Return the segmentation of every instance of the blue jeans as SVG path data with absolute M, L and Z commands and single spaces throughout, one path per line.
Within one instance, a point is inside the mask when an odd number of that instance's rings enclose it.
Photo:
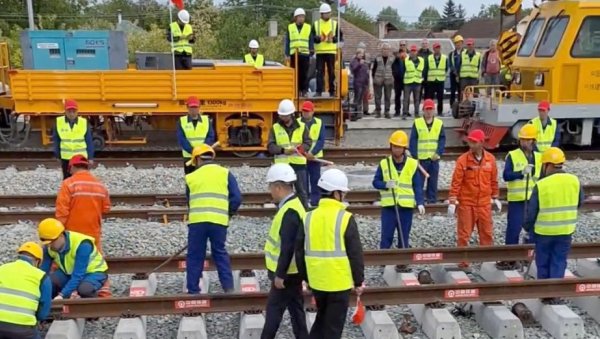
M 505 241 L 505 245 L 519 244 L 519 238 L 522 228 L 524 221 L 525 206 L 525 202 L 520 202 L 514 201 L 508 203 L 507 222 Z M 533 234 L 529 231 L 528 237 L 525 243 L 530 244 L 534 243 Z
M 89 298 L 96 297 L 98 291 L 104 284 L 108 277 L 106 273 L 91 273 L 85 275 L 76 290 L 81 298 Z M 70 279 L 69 275 L 59 269 L 51 273 L 50 277 L 53 287 L 52 296 L 54 297 L 58 295 Z M 69 296 L 63 296 L 66 298 Z
M 390 206 L 381 208 L 381 236 L 380 249 L 388 249 L 392 247 L 394 237 L 397 227 L 397 219 L 394 206 Z M 405 248 L 409 248 L 409 238 L 412 225 L 413 209 L 411 208 L 398 207 L 401 227 Z M 400 239 L 400 234 L 398 234 L 398 240 L 397 247 L 402 249 L 402 243 Z
M 187 289 L 189 294 L 200 294 L 199 281 L 202 276 L 207 246 L 207 241 L 210 240 L 212 258 L 216 266 L 220 282 L 224 290 L 229 290 L 234 288 L 233 278 L 231 268 L 230 259 L 226 250 L 225 246 L 227 235 L 227 227 L 211 223 L 198 223 L 188 225 L 188 248 L 186 262 L 186 269 Z
M 535 242 L 535 261 L 537 269 L 537 279 L 541 279 L 564 278 L 565 270 L 567 266 L 567 258 L 571 245 L 571 235 L 547 236 L 535 234 L 534 238 Z
M 420 163 L 424 169 L 430 175 L 428 179 L 426 179 L 426 188 L 425 195 L 427 203 L 436 203 L 437 201 L 438 184 L 439 166 L 439 161 L 425 160 L 420 160 Z
M 308 179 L 309 185 L 307 186 L 309 189 L 310 204 L 314 207 L 317 206 L 320 199 L 320 189 L 318 186 L 318 181 L 320 177 L 321 173 L 321 163 L 313 161 L 307 161 L 307 169 Z

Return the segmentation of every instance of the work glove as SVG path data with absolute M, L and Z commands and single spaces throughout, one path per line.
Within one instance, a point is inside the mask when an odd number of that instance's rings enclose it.
M 530 175 L 532 173 L 533 165 L 531 164 L 527 164 L 523 170 L 522 169 L 522 174 L 525 176 Z
M 420 215 L 424 215 L 425 213 L 425 209 L 424 205 L 418 205 L 418 210 Z
M 386 188 L 388 189 L 392 189 L 396 187 L 396 181 L 394 180 L 390 180 L 386 182 Z
M 441 157 L 437 154 L 433 154 L 431 158 L 432 161 L 438 161 L 440 158 Z
M 56 298 L 55 296 L 53 300 L 62 300 L 64 299 L 62 295 L 58 294 L 60 295 L 57 295 Z
M 456 205 L 454 204 L 449 204 L 448 207 L 448 215 L 450 216 L 454 216 L 455 214 L 456 209 Z
M 498 199 L 492 199 L 492 203 L 495 205 L 498 210 L 498 212 L 501 212 L 502 208 L 502 204 L 500 200 Z

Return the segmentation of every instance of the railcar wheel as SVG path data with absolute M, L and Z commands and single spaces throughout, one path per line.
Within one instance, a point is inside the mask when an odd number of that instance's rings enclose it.
M 257 151 L 241 151 L 237 152 L 233 152 L 234 155 L 241 158 L 251 158 L 256 156 L 259 152 Z

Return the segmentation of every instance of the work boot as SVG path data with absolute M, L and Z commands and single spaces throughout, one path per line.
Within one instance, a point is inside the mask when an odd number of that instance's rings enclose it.
M 321 97 L 322 96 L 322 92 L 316 92 L 314 96 L 315 97 Z
M 395 112 L 394 115 L 394 117 L 400 117 L 400 112 Z
M 391 119 L 390 113 L 389 112 L 385 112 L 387 113 L 384 113 L 384 117 L 387 119 Z
M 375 118 L 381 118 L 381 111 L 376 111 L 375 114 Z

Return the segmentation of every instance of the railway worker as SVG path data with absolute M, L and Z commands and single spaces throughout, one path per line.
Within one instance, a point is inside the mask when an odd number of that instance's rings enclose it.
M 264 55 L 258 53 L 259 45 L 258 41 L 256 40 L 250 40 L 248 48 L 249 46 L 250 51 L 244 57 L 244 63 L 252 65 L 256 67 L 263 67 L 264 65 Z
M 56 124 L 53 132 L 54 152 L 55 156 L 61 161 L 63 176 L 63 180 L 71 176 L 68 165 L 71 158 L 78 154 L 84 155 L 88 160 L 91 166 L 93 164 L 94 148 L 91 129 L 86 118 L 78 117 L 78 103 L 72 99 L 67 99 L 64 104 L 65 116 L 56 117 Z
M 443 123 L 441 119 L 434 117 L 435 104 L 433 100 L 428 99 L 424 101 L 423 110 L 423 117 L 415 119 L 411 132 L 409 146 L 410 155 L 419 161 L 429 176 L 426 180 L 427 187 L 426 194 L 426 202 L 432 204 L 437 202 L 437 193 L 439 170 L 439 161 L 441 156 L 444 152 L 446 140 Z
M 41 339 L 37 326 L 38 322 L 45 320 L 50 313 L 52 297 L 52 284 L 49 277 L 43 271 L 38 268 L 43 258 L 43 250 L 36 242 L 26 242 L 17 249 L 18 257 L 15 261 L 0 265 L 0 307 L 0 338 L 10 339 L 14 338 L 25 339 Z
M 434 54 L 433 53 L 429 47 L 429 43 L 428 39 L 424 38 L 421 43 L 421 47 L 418 51 L 417 55 L 423 59 L 423 60 L 427 61 L 430 55 Z M 423 78 L 423 82 L 421 88 L 420 97 L 423 98 L 426 96 L 428 91 L 430 91 L 427 77 L 426 76 Z
M 272 284 L 267 303 L 265 324 L 260 339 L 274 339 L 282 319 L 284 313 L 287 307 L 290 314 L 294 336 L 298 339 L 308 339 L 308 333 L 304 309 L 302 277 L 299 273 L 294 255 L 297 238 L 299 231 L 303 226 L 306 212 L 303 205 L 293 190 L 293 185 L 297 177 L 292 167 L 287 164 L 275 164 L 268 170 L 266 179 L 273 201 L 278 204 L 278 210 L 275 215 L 264 247 L 266 266 Z
M 534 233 L 535 251 L 535 261 L 537 268 L 537 279 L 563 278 L 567 264 L 567 256 L 570 251 L 572 236 L 575 230 L 578 217 L 578 209 L 584 201 L 584 193 L 577 177 L 564 171 L 563 166 L 566 160 L 563 151 L 555 147 L 551 147 L 542 153 L 542 177 L 533 189 L 529 204 L 527 219 L 524 225 L 525 230 Z
M 76 294 L 83 298 L 90 298 L 97 297 L 97 293 L 108 278 L 107 274 L 108 266 L 103 256 L 98 250 L 94 243 L 94 238 L 80 233 L 66 230 L 63 224 L 58 219 L 48 218 L 41 221 L 38 227 L 38 235 L 44 247 L 44 254 L 41 268 L 44 272 L 49 273 L 53 262 L 57 265 L 59 269 L 49 274 L 53 287 L 53 294 L 54 300 L 70 298 Z
M 538 112 L 539 116 L 533 119 L 529 122 L 535 126 L 537 130 L 537 150 L 543 153 L 546 150 L 551 147 L 558 147 L 560 143 L 560 127 L 555 119 L 549 117 L 550 105 L 549 101 L 543 100 L 538 105 Z
M 308 207 L 308 201 L 307 158 L 298 151 L 299 146 L 306 151 L 310 150 L 312 146 L 312 142 L 309 131 L 304 123 L 295 119 L 294 116 L 296 109 L 294 104 L 290 99 L 285 99 L 280 102 L 277 112 L 279 121 L 274 124 L 269 134 L 268 149 L 269 153 L 274 156 L 274 163 L 285 163 L 290 164 L 296 173 L 298 179 L 296 180 L 295 185 L 296 192 L 305 207 Z
M 336 20 L 331 19 L 331 9 L 330 4 L 322 3 L 319 10 L 321 18 L 313 24 L 313 36 L 315 47 L 317 67 L 317 81 L 316 96 L 321 96 L 324 89 L 324 84 L 325 68 L 327 68 L 328 88 L 330 97 L 335 97 L 335 66 L 337 53 L 338 35 L 338 28 L 339 30 L 340 43 L 343 41 L 343 33 L 339 27 Z
M 317 206 L 320 198 L 320 190 L 318 186 L 318 181 L 321 174 L 321 163 L 315 160 L 323 157 L 323 150 L 325 142 L 325 127 L 321 119 L 314 116 L 314 104 L 310 101 L 305 101 L 302 106 L 302 117 L 298 119 L 299 122 L 304 123 L 309 132 L 309 136 L 312 142 L 310 149 L 306 151 L 307 165 L 307 171 L 308 183 L 307 188 L 310 206 Z
M 453 51 L 449 53 L 448 57 L 450 70 L 450 106 L 452 107 L 455 101 L 457 100 L 460 102 L 462 100 L 461 96 L 460 79 L 459 77 L 460 73 L 462 57 L 464 38 L 460 35 L 456 35 L 453 40 L 455 47 Z
M 223 290 L 228 293 L 234 291 L 234 285 L 229 256 L 225 247 L 230 216 L 234 215 L 241 205 L 242 198 L 238 184 L 233 174 L 227 169 L 213 162 L 215 153 L 211 146 L 203 144 L 194 148 L 191 159 L 188 165 L 196 165 L 196 170 L 185 176 L 186 184 L 186 193 L 189 204 L 188 227 L 188 249 L 186 263 L 187 290 L 189 294 L 200 294 L 199 282 L 202 275 L 204 262 L 206 254 L 207 241 L 210 240 L 212 257 L 214 261 Z
M 297 67 L 298 79 L 298 89 L 300 92 L 300 96 L 305 97 L 308 91 L 310 60 L 310 56 L 314 54 L 314 44 L 313 33 L 311 25 L 305 22 L 305 11 L 301 8 L 297 8 L 294 12 L 294 21 L 288 25 L 285 38 L 284 51 L 285 56 L 291 67 L 296 68 L 296 59 L 295 55 L 297 52 L 298 63 Z
M 398 248 L 408 248 L 413 216 L 413 210 L 416 204 L 421 215 L 425 213 L 423 190 L 423 180 L 418 169 L 418 161 L 407 155 L 408 144 L 408 137 L 404 131 L 398 129 L 390 136 L 389 140 L 391 155 L 381 160 L 375 174 L 372 184 L 374 188 L 380 190 L 381 200 L 381 234 L 380 249 L 389 249 L 392 245 L 395 231 L 398 230 Z
M 447 56 L 441 53 L 441 44 L 436 42 L 433 46 L 434 53 L 430 55 L 426 59 L 423 78 L 427 80 L 425 99 L 437 99 L 437 112 L 438 116 L 443 116 L 443 107 L 444 87 L 446 76 L 448 69 Z
M 402 95 L 404 87 L 405 60 L 408 54 L 405 40 L 401 40 L 399 43 L 399 49 L 394 60 L 392 64 L 392 71 L 394 79 L 394 95 L 395 111 L 394 116 L 399 117 L 401 113 L 402 100 Z
M 194 171 L 196 167 L 193 165 L 186 165 L 190 160 L 192 151 L 194 147 L 204 144 L 211 145 L 215 142 L 215 133 L 208 116 L 200 114 L 199 108 L 200 104 L 200 100 L 194 96 L 190 96 L 187 100 L 186 104 L 188 109 L 188 114 L 180 118 L 177 128 L 177 137 L 179 145 L 182 149 L 182 153 L 184 160 L 184 171 L 186 175 Z
M 453 216 L 457 211 L 457 247 L 467 247 L 476 224 L 478 232 L 480 245 L 493 245 L 492 217 L 490 203 L 494 204 L 500 212 L 502 204 L 498 199 L 499 195 L 496 160 L 494 156 L 482 148 L 485 140 L 485 134 L 482 130 L 476 129 L 470 132 L 467 139 L 470 150 L 463 154 L 457 159 L 452 178 L 449 198 L 448 215 Z M 460 268 L 467 269 L 469 264 L 465 262 L 459 264 Z
M 425 64 L 425 60 L 417 55 L 417 46 L 413 44 L 410 48 L 410 55 L 405 59 L 404 76 L 404 87 L 403 118 L 410 117 L 409 109 L 411 93 L 413 101 L 415 117 L 419 117 L 419 108 L 421 97 L 421 87 L 423 80 L 423 72 Z
M 192 70 L 192 57 L 193 51 L 192 46 L 195 42 L 195 35 L 193 31 L 193 27 L 189 24 L 190 20 L 190 13 L 186 10 L 179 10 L 177 17 L 178 17 L 177 21 L 171 23 L 167 32 L 167 40 L 172 43 L 174 56 L 175 69 L 180 70 Z
M 461 55 L 461 62 L 459 74 L 460 80 L 460 88 L 461 92 L 464 92 L 464 89 L 469 86 L 477 86 L 479 83 L 480 68 L 481 54 L 475 50 L 474 45 L 474 39 L 467 39 L 466 43 L 467 49 Z
M 296 257 L 298 268 L 311 290 L 316 302 L 317 312 L 315 321 L 310 332 L 310 339 L 341 339 L 349 304 L 349 299 L 352 288 L 359 297 L 363 291 L 364 272 L 363 251 L 357 224 L 352 214 L 346 210 L 346 206 L 342 202 L 349 189 L 347 176 L 338 169 L 330 169 L 325 171 L 319 180 L 322 196 L 316 209 L 307 213 L 304 223 L 304 227 L 300 229 L 296 249 Z
M 391 53 L 391 46 L 387 43 L 383 43 L 381 47 L 381 55 L 375 58 L 372 67 L 373 84 L 375 95 L 375 117 L 380 118 L 381 116 L 381 101 L 383 95 L 384 97 L 384 117 L 390 120 L 391 99 L 391 95 L 394 84 L 392 65 L 395 58 Z

